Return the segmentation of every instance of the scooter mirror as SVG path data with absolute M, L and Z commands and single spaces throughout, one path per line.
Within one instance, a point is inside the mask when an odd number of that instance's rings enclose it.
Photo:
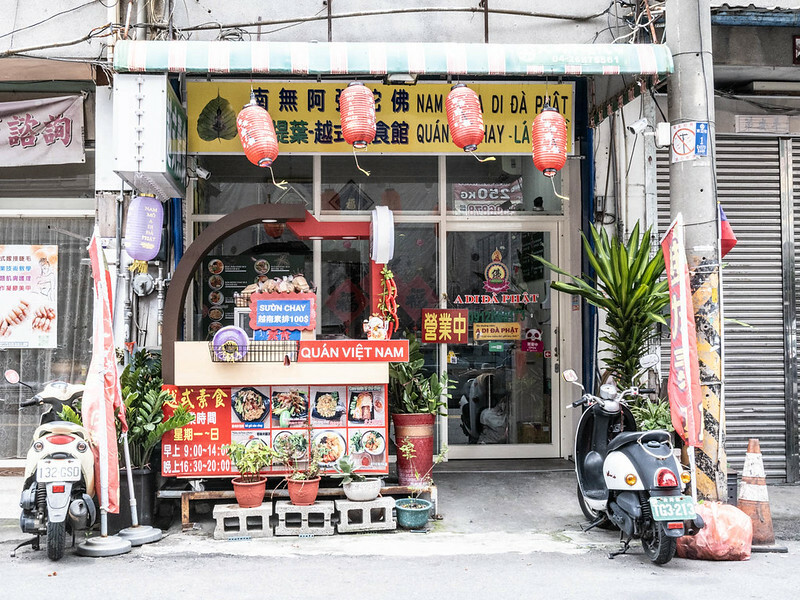
M 568 382 L 573 383 L 577 381 L 578 377 L 575 371 L 571 369 L 563 371 L 562 375 L 563 379 Z
M 641 358 L 640 362 L 640 366 L 645 369 L 651 368 L 655 366 L 659 363 L 659 358 L 657 354 L 647 354 Z
M 4 376 L 6 381 L 11 384 L 18 384 L 20 381 L 20 376 L 18 372 L 12 369 L 9 369 L 4 372 Z

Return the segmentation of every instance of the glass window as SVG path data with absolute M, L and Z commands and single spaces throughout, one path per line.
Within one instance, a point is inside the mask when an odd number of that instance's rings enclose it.
M 560 194 L 561 172 L 556 174 L 552 182 L 534 167 L 531 155 L 499 156 L 494 161 L 480 162 L 472 156 L 446 157 L 447 186 L 447 214 L 470 216 L 495 216 L 515 214 L 562 214 L 561 200 L 555 195 L 553 183 Z
M 194 341 L 210 340 L 216 331 L 225 326 L 237 324 L 252 335 L 249 325 L 249 308 L 243 305 L 237 306 L 235 294 L 240 293 L 248 286 L 261 280 L 279 278 L 302 274 L 310 281 L 313 270 L 312 243 L 300 240 L 284 224 L 269 224 L 248 227 L 225 238 L 204 257 L 194 279 Z M 199 235 L 208 224 L 199 222 L 195 227 L 195 235 Z
M 210 155 L 197 157 L 198 165 L 210 174 L 207 179 L 198 178 L 195 205 L 195 214 L 228 214 L 238 209 L 255 204 L 304 203 L 309 211 L 313 204 L 313 159 L 308 156 L 280 156 L 272 165 L 275 181 L 285 181 L 287 189 L 283 190 L 274 185 L 269 169 L 257 167 L 251 163 L 243 156 Z
M 92 309 L 93 285 L 86 247 L 94 225 L 94 218 L 35 219 L 31 218 L 21 219 L 0 218 L 0 237 L 5 245 L 56 245 L 58 265 L 56 295 L 56 348 L 0 349 L 0 371 L 15 369 L 20 373 L 21 379 L 39 391 L 47 381 L 61 380 L 77 384 L 84 383 L 91 355 L 92 335 Z M 0 404 L 0 456 L 22 456 L 29 445 L 34 428 L 38 425 L 39 411 L 35 406 L 21 411 L 17 408 L 19 400 L 30 397 L 33 392 L 21 386 L 8 384 L 0 379 L 0 397 L 7 399 Z M 0 318 L 4 318 L 11 307 L 0 302 Z M 24 321 L 16 326 L 26 326 Z
M 430 213 L 438 211 L 438 157 L 434 155 L 418 156 L 383 156 L 369 152 L 358 154 L 358 164 L 370 172 L 370 177 L 358 170 L 354 156 L 322 156 L 322 212 L 355 211 L 368 211 L 377 205 L 384 205 L 398 212 L 415 212 Z
M 549 292 L 550 271 L 529 256 L 535 254 L 549 259 L 550 233 L 532 231 L 527 232 L 451 232 L 447 237 L 448 297 L 452 308 L 469 309 L 469 345 L 449 345 L 452 354 L 447 370 L 455 385 L 450 406 L 452 414 L 460 414 L 460 420 L 448 420 L 450 444 L 497 444 L 552 443 L 552 412 L 550 370 L 552 343 Z M 485 302 L 495 292 L 498 302 Z
M 322 242 L 322 279 L 320 287 L 320 306 L 318 310 L 322 321 L 321 330 L 322 336 L 354 338 L 364 338 L 362 323 L 370 315 L 370 285 L 369 242 L 365 240 L 327 240 Z
M 94 150 L 88 148 L 85 153 L 86 161 L 83 163 L 0 168 L 0 198 L 29 198 L 33 199 L 44 198 L 95 198 L 95 180 L 94 173 L 95 169 Z

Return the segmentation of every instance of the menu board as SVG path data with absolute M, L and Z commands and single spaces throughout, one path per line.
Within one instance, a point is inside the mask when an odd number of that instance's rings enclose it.
M 239 292 L 262 277 L 273 279 L 302 273 L 304 268 L 304 256 L 293 255 L 285 254 L 263 254 L 243 256 L 208 255 L 204 260 L 201 269 L 202 318 L 201 325 L 204 336 L 211 340 L 214 333 L 224 326 L 234 325 L 234 293 Z
M 387 385 L 373 385 L 257 386 L 223 387 L 218 388 L 165 386 L 174 399 L 164 405 L 165 418 L 169 417 L 177 406 L 184 406 L 195 415 L 194 422 L 165 434 L 162 439 L 162 475 L 172 477 L 233 476 L 237 473 L 221 446 L 233 441 L 249 444 L 265 444 L 272 447 L 283 437 L 295 450 L 295 458 L 300 459 L 307 455 L 310 435 L 313 442 L 322 445 L 321 473 L 327 474 L 335 473 L 334 463 L 349 452 L 353 455 L 359 472 L 366 474 L 388 474 L 388 430 Z M 268 475 L 286 475 L 289 471 L 284 464 L 277 463 L 261 471 Z

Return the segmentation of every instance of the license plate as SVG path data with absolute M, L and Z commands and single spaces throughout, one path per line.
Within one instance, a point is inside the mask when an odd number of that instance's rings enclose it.
M 688 496 L 659 496 L 650 498 L 651 510 L 655 521 L 678 521 L 691 520 L 696 517 L 695 504 L 692 498 Z
M 47 460 L 40 462 L 37 466 L 37 481 L 44 483 L 60 481 L 78 481 L 81 476 L 81 469 L 79 461 L 72 459 L 65 459 L 61 460 Z

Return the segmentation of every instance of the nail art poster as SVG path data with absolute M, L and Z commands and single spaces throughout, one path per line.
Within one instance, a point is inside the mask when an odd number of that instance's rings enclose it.
M 56 245 L 0 245 L 0 348 L 56 348 L 57 336 L 58 253 Z

